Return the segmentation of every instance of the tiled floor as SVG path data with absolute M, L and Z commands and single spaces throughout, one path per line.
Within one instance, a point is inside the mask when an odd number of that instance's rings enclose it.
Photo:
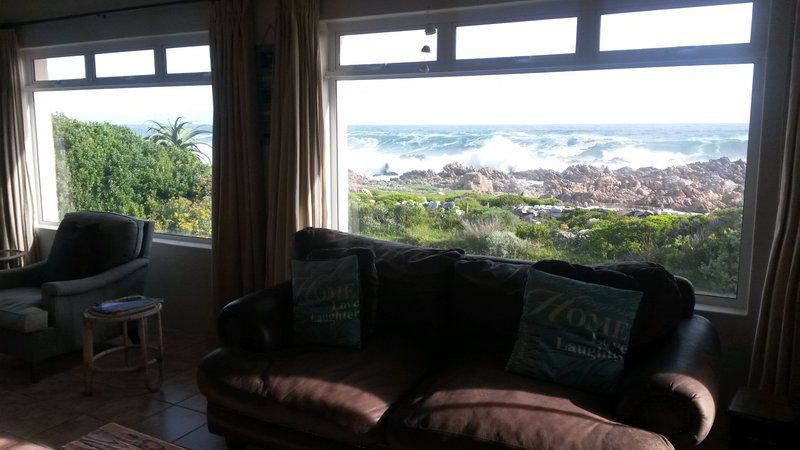
M 191 449 L 226 449 L 223 439 L 209 433 L 206 428 L 205 399 L 198 391 L 195 379 L 198 361 L 215 345 L 207 339 L 171 330 L 164 330 L 165 346 L 165 378 L 160 392 L 151 393 L 144 386 L 141 373 L 121 374 L 98 374 L 95 379 L 93 396 L 83 396 L 83 372 L 80 351 L 44 362 L 40 368 L 40 381 L 31 385 L 27 366 L 21 361 L 0 355 L 0 450 L 13 450 L 56 448 L 111 421 Z M 122 355 L 118 355 L 119 361 L 114 361 L 115 356 L 110 356 L 107 364 L 121 362 Z

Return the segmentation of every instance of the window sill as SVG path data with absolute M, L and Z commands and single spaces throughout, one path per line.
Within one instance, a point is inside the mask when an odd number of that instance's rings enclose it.
M 164 245 L 211 250 L 211 239 L 187 236 L 174 235 L 159 233 L 155 233 L 153 239 L 153 243 Z M 58 223 L 38 223 L 36 226 L 37 229 L 44 229 L 54 231 L 58 229 Z
M 711 304 L 697 303 L 695 306 L 695 312 L 701 312 L 741 316 L 747 316 L 748 312 L 746 308 L 740 305 L 726 306 L 713 305 Z M 736 302 L 736 300 L 731 300 L 732 302 Z
M 153 243 L 175 246 L 191 248 L 206 249 L 211 250 L 211 240 L 206 238 L 185 237 L 156 233 L 153 239 Z

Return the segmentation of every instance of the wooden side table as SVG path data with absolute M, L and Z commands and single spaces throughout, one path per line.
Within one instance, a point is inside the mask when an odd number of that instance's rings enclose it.
M 0 250 L 0 268 L 5 269 L 9 269 L 13 267 L 21 267 L 22 263 L 22 260 L 28 253 L 22 250 L 16 250 L 12 249 L 10 250 Z
M 163 378 L 163 339 L 161 315 L 162 303 L 156 303 L 153 307 L 143 311 L 138 311 L 128 314 L 110 315 L 98 314 L 89 309 L 84 312 L 83 317 L 84 328 L 83 335 L 83 356 L 85 376 L 85 395 L 92 395 L 93 390 L 92 386 L 94 372 L 113 373 L 132 372 L 140 370 L 144 372 L 144 379 L 147 389 L 154 392 L 160 389 Z M 94 355 L 93 328 L 93 323 L 121 323 L 123 330 L 122 336 L 123 344 L 106 350 Z M 125 367 L 99 367 L 95 364 L 100 358 L 119 351 L 124 352 L 125 362 Z M 148 326 L 148 319 L 155 315 L 158 347 L 149 345 Z M 138 321 L 139 344 L 133 344 L 129 342 L 128 331 L 128 321 Z M 128 360 L 128 352 L 129 348 L 138 348 L 140 352 L 140 359 L 135 365 L 131 366 Z M 148 366 L 157 364 L 158 376 L 156 385 L 151 383 L 148 376 Z M 155 357 L 150 357 L 149 351 L 155 352 Z
M 798 440 L 798 430 L 800 430 L 800 401 L 774 394 L 749 388 L 740 388 L 735 395 L 727 412 L 731 420 L 731 448 L 742 450 L 746 449 L 771 450 L 796 449 Z

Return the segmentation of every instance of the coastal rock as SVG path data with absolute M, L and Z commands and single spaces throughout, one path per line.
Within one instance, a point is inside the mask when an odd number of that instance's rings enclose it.
M 472 167 L 464 166 L 458 162 L 446 164 L 443 169 L 439 174 L 441 178 L 459 178 L 470 172 L 474 172 L 476 170 Z
M 492 180 L 485 177 L 479 172 L 468 172 L 463 175 L 453 187 L 455 189 L 471 190 L 471 191 L 479 193 L 493 193 L 494 191 Z
M 567 203 L 586 206 L 595 205 L 617 206 L 632 209 L 668 209 L 699 213 L 705 213 L 721 208 L 743 206 L 743 201 L 746 164 L 743 160 L 732 161 L 728 158 L 723 158 L 660 169 L 652 167 L 611 169 L 582 164 L 570 166 L 560 172 L 548 169 L 536 169 L 509 173 L 485 167 L 478 170 L 456 163 L 447 164 L 442 171 L 418 170 L 407 172 L 394 179 L 380 179 L 349 172 L 350 188 L 355 192 L 362 188 L 398 189 L 410 183 L 432 186 L 441 189 L 465 189 L 483 193 L 511 193 L 546 198 L 550 197 L 559 199 Z M 519 211 L 518 215 L 525 216 L 525 212 Z

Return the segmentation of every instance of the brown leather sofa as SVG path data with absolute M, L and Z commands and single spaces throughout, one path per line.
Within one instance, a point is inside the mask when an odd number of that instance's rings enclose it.
M 625 372 L 614 396 L 604 397 L 564 386 L 508 373 L 503 370 L 514 342 L 522 306 L 521 286 L 530 262 L 466 255 L 380 241 L 330 230 L 308 228 L 295 235 L 295 257 L 304 259 L 313 249 L 367 247 L 375 251 L 379 280 L 377 330 L 361 350 L 291 345 L 291 286 L 289 282 L 239 299 L 226 306 L 217 321 L 222 346 L 205 357 L 198 371 L 199 387 L 208 400 L 208 430 L 226 437 L 230 445 L 253 443 L 272 448 L 522 449 L 661 449 L 694 447 L 705 438 L 714 422 L 719 371 L 719 341 L 711 322 L 694 314 L 693 285 L 651 263 L 623 263 L 587 267 L 555 262 L 536 262 L 539 269 L 596 283 L 642 290 L 644 294 L 633 328 Z

